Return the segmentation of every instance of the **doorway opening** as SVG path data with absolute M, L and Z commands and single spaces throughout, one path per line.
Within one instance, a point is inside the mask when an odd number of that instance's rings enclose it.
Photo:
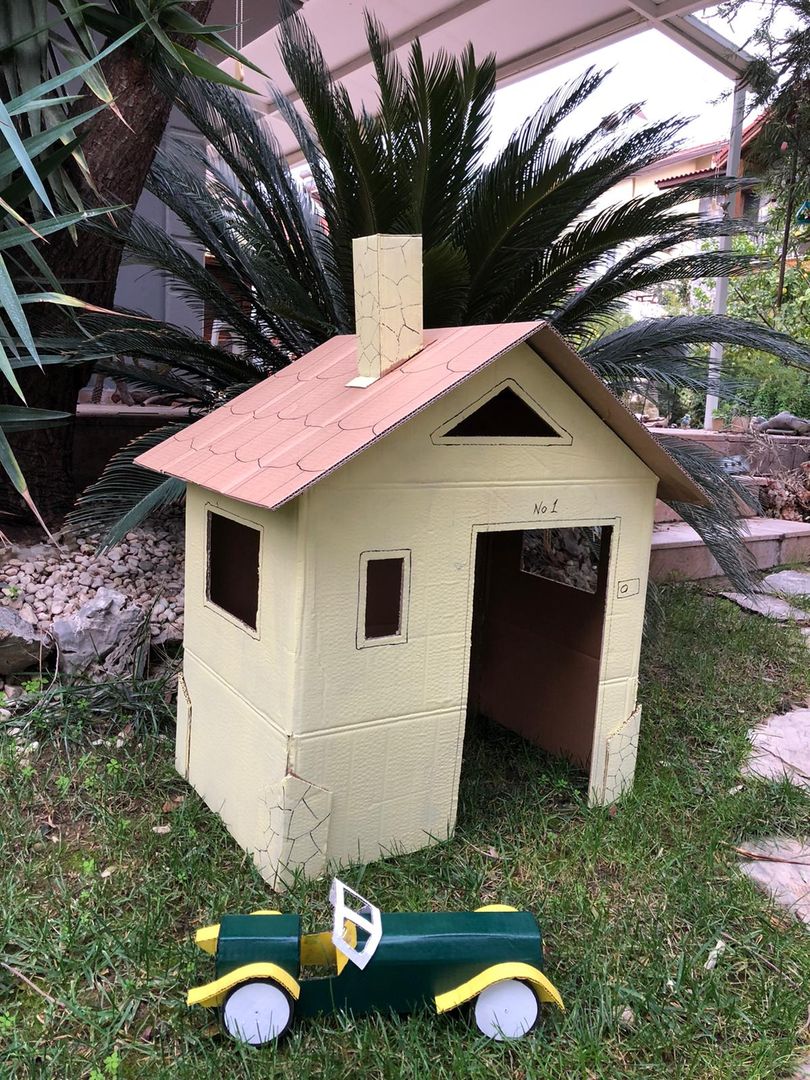
M 586 768 L 590 762 L 597 703 L 607 581 L 612 529 L 608 526 L 482 532 L 477 535 L 468 693 L 468 719 L 483 717 L 500 724 L 547 751 Z

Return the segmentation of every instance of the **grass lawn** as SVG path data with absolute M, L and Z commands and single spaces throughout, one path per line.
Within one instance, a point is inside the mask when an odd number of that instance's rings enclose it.
M 183 1005 L 186 987 L 211 977 L 212 961 L 192 945 L 192 930 L 226 912 L 268 906 L 268 889 L 213 815 L 173 771 L 171 710 L 160 687 L 48 694 L 24 722 L 40 747 L 21 758 L 8 734 L 0 735 L 1 959 L 34 982 L 43 995 L 0 967 L 0 1077 L 126 1078 L 431 1078 L 752 1078 L 781 1077 L 809 1037 L 810 932 L 764 899 L 737 871 L 734 845 L 757 835 L 810 833 L 810 798 L 793 787 L 739 779 L 750 722 L 804 700 L 810 688 L 806 647 L 795 628 L 778 626 L 687 587 L 665 590 L 666 627 L 644 656 L 642 737 L 636 788 L 613 812 L 586 807 L 583 777 L 505 732 L 483 725 L 467 737 L 457 835 L 427 851 L 343 872 L 346 880 L 384 909 L 467 909 L 498 900 L 537 912 L 547 941 L 547 971 L 568 1004 L 565 1016 L 548 1014 L 536 1034 L 513 1045 L 487 1043 L 459 1016 L 303 1021 L 280 1050 L 247 1051 L 218 1037 L 212 1015 Z M 286 895 L 279 906 L 303 913 L 306 931 L 328 926 L 327 883 L 319 880 Z M 719 938 L 728 945 L 712 971 L 703 966 Z

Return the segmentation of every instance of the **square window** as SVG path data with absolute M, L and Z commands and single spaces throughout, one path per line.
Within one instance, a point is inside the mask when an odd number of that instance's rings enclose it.
M 252 630 L 256 631 L 258 610 L 260 531 L 224 515 L 208 511 L 208 540 L 207 597 L 209 601 Z
M 363 552 L 361 559 L 360 603 L 358 614 L 358 648 L 369 645 L 401 643 L 407 640 L 407 617 L 410 565 L 410 551 L 380 552 Z

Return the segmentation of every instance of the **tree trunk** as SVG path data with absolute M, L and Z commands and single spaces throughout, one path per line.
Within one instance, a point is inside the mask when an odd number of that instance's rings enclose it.
M 791 160 L 790 172 L 787 192 L 786 213 L 782 242 L 780 251 L 776 300 L 777 311 L 781 310 L 783 305 L 786 268 L 794 203 L 798 157 L 798 143 L 794 148 Z
M 72 176 L 86 207 L 118 203 L 135 208 L 170 116 L 173 101 L 154 84 L 149 63 L 129 43 L 112 53 L 102 64 L 104 75 L 125 123 L 110 109 L 105 109 L 78 131 L 83 135 L 82 148 L 99 197 L 77 172 Z M 72 505 L 75 494 L 71 465 L 74 429 L 73 421 L 67 425 L 13 436 L 10 440 L 34 499 L 48 524 L 58 523 Z M 42 252 L 65 291 L 102 307 L 112 307 L 123 249 L 121 244 L 98 234 L 89 237 L 80 233 L 75 243 L 67 231 L 54 235 Z M 90 374 L 85 367 L 58 369 L 49 365 L 44 375 L 37 369 L 22 369 L 19 380 L 29 405 L 75 413 L 78 392 Z M 0 491 L 0 511 L 30 515 L 9 484 Z M 53 330 L 60 316 L 54 308 L 32 312 L 32 324 L 34 331 Z M 213 0 L 202 0 L 188 5 L 199 22 L 206 22 Z M 20 404 L 8 385 L 1 385 L 0 402 Z M 88 106 L 86 98 L 73 107 L 80 112 Z M 181 39 L 187 47 L 194 48 L 194 41 Z

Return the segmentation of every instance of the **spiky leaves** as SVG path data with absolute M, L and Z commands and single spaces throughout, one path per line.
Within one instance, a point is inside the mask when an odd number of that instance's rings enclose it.
M 72 515 L 72 524 L 78 528 L 105 529 L 104 547 L 111 546 L 156 510 L 176 504 L 184 497 L 185 485 L 172 477 L 167 479 L 133 464 L 136 456 L 182 429 L 184 423 L 173 423 L 149 432 L 133 440 L 114 455 L 101 477 L 80 496 Z
M 456 59 L 439 52 L 427 59 L 417 42 L 401 62 L 377 22 L 367 19 L 368 44 L 377 77 L 378 101 L 356 110 L 343 87 L 333 83 L 317 42 L 300 16 L 284 22 L 280 47 L 297 95 L 296 104 L 274 92 L 275 105 L 300 142 L 316 191 L 303 192 L 269 132 L 244 102 L 224 88 L 188 82 L 180 89 L 179 105 L 215 151 L 203 180 L 202 160 L 194 149 L 159 158 L 150 180 L 151 189 L 179 216 L 194 239 L 217 259 L 215 280 L 162 233 L 136 220 L 128 238 L 135 259 L 170 277 L 174 286 L 227 327 L 232 346 L 219 349 L 159 323 L 130 321 L 116 329 L 93 319 L 86 350 L 117 349 L 120 356 L 161 361 L 160 379 L 180 382 L 184 397 L 205 409 L 232 385 L 256 379 L 330 336 L 354 329 L 351 238 L 373 232 L 419 232 L 423 235 L 425 326 L 545 318 L 571 338 L 606 379 L 621 392 L 644 380 L 661 386 L 705 388 L 705 368 L 694 355 L 707 340 L 745 340 L 797 364 L 810 364 L 810 350 L 755 325 L 705 318 L 657 320 L 610 332 L 626 293 L 667 281 L 688 281 L 749 269 L 753 262 L 737 254 L 703 249 L 725 226 L 694 214 L 694 202 L 723 192 L 725 181 L 708 181 L 617 204 L 609 195 L 616 185 L 673 147 L 682 125 L 676 120 L 640 127 L 631 107 L 580 137 L 561 135 L 561 125 L 596 91 L 604 76 L 590 70 L 549 97 L 496 155 L 485 156 L 496 76 L 492 57 L 479 61 L 468 48 Z M 705 480 L 705 463 L 684 457 L 684 465 Z M 694 523 L 711 541 L 711 514 Z M 725 529 L 725 504 L 715 520 Z

